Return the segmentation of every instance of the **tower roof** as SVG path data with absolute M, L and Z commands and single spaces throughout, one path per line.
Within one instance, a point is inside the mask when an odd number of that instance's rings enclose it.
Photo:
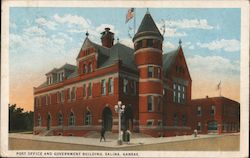
M 147 12 L 144 17 L 138 29 L 136 34 L 135 35 L 133 40 L 138 37 L 144 36 L 147 35 L 151 35 L 158 36 L 163 39 L 163 38 L 153 19 L 149 12 Z

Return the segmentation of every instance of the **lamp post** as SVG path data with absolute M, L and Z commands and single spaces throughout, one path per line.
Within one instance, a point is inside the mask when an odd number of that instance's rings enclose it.
M 115 110 L 118 114 L 118 124 L 119 122 L 118 129 L 118 142 L 117 140 L 118 145 L 121 145 L 122 144 L 121 133 L 121 113 L 123 113 L 125 108 L 125 106 L 124 104 L 123 106 L 121 101 L 118 101 L 118 105 L 115 105 Z

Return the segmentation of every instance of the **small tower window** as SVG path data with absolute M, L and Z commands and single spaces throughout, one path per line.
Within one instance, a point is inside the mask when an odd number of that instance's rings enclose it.
M 147 39 L 147 47 L 153 47 L 153 39 Z
M 149 66 L 148 69 L 148 78 L 152 78 L 154 73 L 154 67 L 153 66 Z
M 147 107 L 148 111 L 149 112 L 153 111 L 153 96 L 149 96 L 148 95 L 147 100 L 148 104 L 147 102 L 148 108 Z
M 138 41 L 135 45 L 135 50 L 137 50 L 141 48 L 142 48 L 142 41 Z

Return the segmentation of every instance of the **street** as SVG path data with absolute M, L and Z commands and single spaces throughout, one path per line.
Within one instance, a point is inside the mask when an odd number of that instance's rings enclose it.
M 148 150 L 152 151 L 156 150 L 167 151 L 235 151 L 239 150 L 240 139 L 239 134 L 235 135 L 222 135 L 214 137 L 201 138 L 199 139 L 186 140 L 180 141 L 182 140 L 168 142 L 164 142 L 152 144 L 142 144 L 134 146 L 124 145 L 118 148 L 116 147 L 112 147 L 98 146 L 82 144 L 74 144 L 57 142 L 53 142 L 34 140 L 14 138 L 9 138 L 9 149 L 12 150 L 128 150 L 139 151 Z M 110 143 L 108 142 L 101 142 L 104 143 Z M 110 141 L 115 141 L 113 140 L 107 140 Z

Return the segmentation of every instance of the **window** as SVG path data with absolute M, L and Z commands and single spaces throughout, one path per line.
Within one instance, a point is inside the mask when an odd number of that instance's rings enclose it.
M 88 72 L 92 72 L 92 63 L 89 63 L 88 68 Z
M 85 63 L 84 66 L 84 73 L 88 73 L 88 67 Z
M 178 118 L 177 114 L 174 114 L 173 121 L 174 126 L 178 126 Z
M 106 83 L 104 78 L 102 81 L 101 79 L 101 94 L 104 95 L 106 94 Z
M 59 82 L 63 81 L 64 75 L 64 74 L 65 73 L 62 72 L 58 73 L 58 78 Z
M 86 125 L 91 125 L 92 121 L 92 117 L 90 111 L 87 111 L 85 114 L 85 120 L 84 118 L 85 122 L 84 120 L 85 124 Z
M 110 78 L 108 80 L 108 93 L 113 93 L 113 80 L 114 79 Z
M 210 115 L 213 116 L 215 115 L 215 106 L 214 105 L 212 106 L 211 107 Z
M 201 131 L 201 122 L 198 122 L 197 125 L 197 130 L 200 131 Z
M 157 110 L 160 111 L 161 110 L 162 102 L 162 97 L 160 95 L 158 98 L 157 106 Z
M 151 120 L 148 120 L 147 123 L 147 127 L 152 127 L 153 126 L 153 122 L 155 121 Z
M 70 113 L 69 122 L 70 127 L 71 126 L 75 125 L 75 118 L 73 112 Z
M 185 103 L 186 97 L 186 87 L 182 85 L 174 83 L 173 86 L 173 101 L 179 103 Z
M 74 100 L 76 99 L 76 88 L 74 87 L 72 87 L 71 94 L 71 99 Z
M 88 85 L 88 96 L 92 96 L 92 84 L 90 82 Z
M 128 79 L 124 78 L 123 81 L 123 91 L 126 95 L 128 92 Z
M 201 110 L 201 106 L 198 106 L 197 109 L 197 116 L 201 116 L 202 114 Z
M 83 92 L 83 97 L 86 97 L 86 84 L 83 84 L 83 91 L 82 94 Z
M 132 80 L 134 81 L 131 81 L 130 85 L 132 86 L 130 86 L 132 94 L 136 94 L 136 81 Z
M 41 126 L 42 124 L 42 119 L 40 115 L 38 115 L 38 126 Z
M 58 123 L 59 127 L 61 125 L 63 125 L 63 117 L 61 113 L 59 113 L 58 116 Z
M 147 47 L 153 47 L 153 39 L 147 39 Z
M 148 96 L 147 99 L 148 105 L 147 103 L 148 107 L 147 105 L 148 112 L 152 112 L 153 110 L 153 96 Z
M 64 90 L 62 90 L 61 93 L 61 102 L 64 102 Z
M 187 125 L 187 120 L 186 115 L 182 115 L 182 125 L 185 126 Z
M 152 78 L 154 73 L 154 67 L 153 66 L 149 66 L 148 69 L 148 78 Z
M 135 45 L 135 50 L 137 50 L 141 48 L 142 46 L 142 41 L 138 41 Z
M 208 130 L 217 130 L 217 122 L 215 121 L 212 121 L 208 122 Z

